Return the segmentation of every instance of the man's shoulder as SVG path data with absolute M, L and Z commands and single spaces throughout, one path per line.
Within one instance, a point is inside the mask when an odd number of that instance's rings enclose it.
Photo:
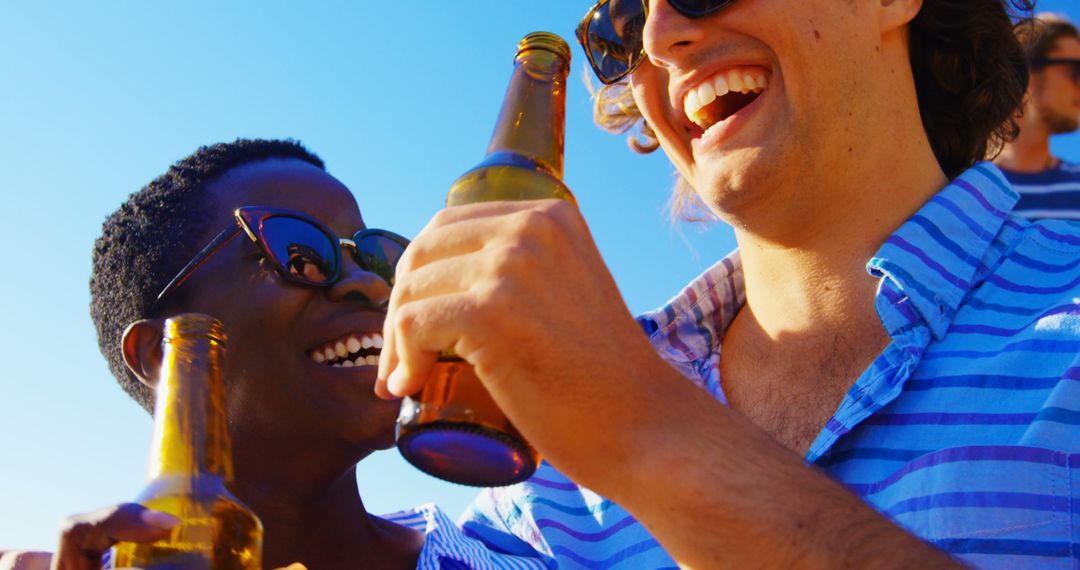
M 1080 163 L 1061 159 L 1055 166 L 1036 172 L 1023 172 L 1015 171 L 996 165 L 1010 183 L 1015 187 L 1037 186 L 1041 184 L 1048 184 L 1080 180 Z
M 1013 215 L 1006 221 L 1004 230 L 999 238 L 999 244 L 1005 251 L 999 271 L 1023 272 L 1034 278 L 1045 276 L 1055 276 L 1080 274 L 1080 263 L 1071 263 L 1080 258 L 1080 220 L 1059 218 L 1027 219 L 1019 215 Z
M 978 282 L 964 299 L 945 339 L 933 347 L 934 359 L 946 355 L 966 368 L 976 369 L 981 362 L 1003 374 L 1005 370 L 1033 372 L 1037 367 L 1049 376 L 1059 375 L 1064 369 L 1075 365 L 1075 354 L 1080 353 L 1080 241 L 1080 221 L 1049 219 L 1031 221 L 1010 215 L 992 248 L 1001 254 L 984 258 Z
M 1068 174 L 1077 178 L 1080 178 L 1080 162 L 1074 162 L 1065 160 L 1061 160 L 1059 167 L 1062 171 Z
M 1036 173 L 1022 173 L 1003 170 L 1007 179 L 1020 196 L 1015 212 L 1019 215 L 1032 219 L 1080 219 L 1080 164 L 1061 160 L 1056 167 Z

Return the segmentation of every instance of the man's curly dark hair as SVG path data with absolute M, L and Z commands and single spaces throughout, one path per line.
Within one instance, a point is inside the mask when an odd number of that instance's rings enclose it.
M 1013 17 L 1029 13 L 1034 9 L 1034 0 L 926 0 L 910 27 L 910 55 L 923 124 L 940 165 L 951 180 L 975 162 L 996 154 L 1004 143 L 1015 137 L 1019 131 L 1012 114 L 1021 106 L 1028 82 L 1028 64 L 1022 45 L 1015 39 Z
M 238 139 L 234 142 L 203 146 L 189 156 L 178 161 L 163 174 L 129 197 L 103 224 L 101 236 L 95 241 L 90 282 L 91 301 L 90 313 L 97 330 L 99 346 L 120 386 L 146 410 L 153 410 L 153 393 L 126 369 L 121 350 L 122 335 L 126 326 L 138 320 L 153 317 L 152 308 L 161 289 L 205 244 L 201 242 L 210 230 L 208 210 L 214 207 L 214 197 L 206 193 L 207 186 L 226 172 L 241 165 L 271 158 L 297 158 L 325 170 L 324 162 L 298 142 L 290 140 Z

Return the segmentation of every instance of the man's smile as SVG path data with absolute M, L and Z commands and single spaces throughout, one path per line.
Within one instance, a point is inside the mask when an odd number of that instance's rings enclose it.
M 688 119 L 703 130 L 727 118 L 752 102 L 768 85 L 768 69 L 756 66 L 741 66 L 720 71 L 692 87 L 688 88 L 683 98 L 683 111 Z

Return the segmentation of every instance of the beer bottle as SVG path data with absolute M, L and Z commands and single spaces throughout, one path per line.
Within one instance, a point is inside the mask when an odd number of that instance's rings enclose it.
M 226 427 L 222 373 L 224 364 L 225 336 L 220 322 L 206 315 L 182 314 L 166 320 L 162 345 L 163 359 L 155 400 L 153 437 L 148 472 L 148 485 L 135 500 L 147 508 L 168 513 L 182 519 L 167 538 L 150 544 L 118 543 L 102 560 L 106 568 L 250 570 L 261 570 L 262 526 L 258 518 L 227 489 L 233 475 L 230 439 Z
M 490 201 L 548 199 L 555 198 L 577 203 L 562 180 L 566 85 L 570 59 L 569 47 L 561 37 L 544 31 L 526 35 L 518 44 L 514 69 L 484 161 L 454 181 L 446 200 L 448 206 Z M 503 486 L 526 480 L 539 465 L 540 457 L 502 413 L 475 374 L 473 367 L 449 350 L 441 354 L 430 377 L 419 396 L 404 398 L 397 424 L 397 445 L 406 460 L 427 473 L 455 483 L 478 486 Z

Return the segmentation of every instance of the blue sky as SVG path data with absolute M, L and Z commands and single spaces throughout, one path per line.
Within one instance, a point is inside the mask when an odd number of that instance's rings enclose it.
M 0 46 L 0 206 L 9 218 L 0 227 L 0 240 L 17 250 L 3 267 L 0 282 L 0 345 L 6 370 L 0 377 L 0 547 L 52 548 L 61 517 L 129 499 L 142 488 L 151 420 L 116 385 L 98 351 L 87 308 L 91 247 L 104 218 L 130 194 L 200 145 L 242 137 L 293 137 L 324 157 L 330 171 L 354 191 L 368 224 L 412 236 L 441 205 L 450 181 L 481 158 L 506 85 L 516 40 L 532 30 L 548 30 L 569 38 L 588 3 L 575 1 L 349 2 L 125 2 L 1 2 Z M 584 72 L 583 55 L 576 47 L 568 103 L 566 177 L 632 312 L 656 307 L 735 245 L 726 226 L 671 225 L 663 211 L 674 175 L 663 155 L 634 156 L 623 140 L 593 128 L 588 94 L 577 78 Z M 386 512 L 434 500 L 455 516 L 475 493 L 473 489 L 445 484 L 416 472 L 390 450 L 367 459 L 360 466 L 361 492 L 370 511 Z M 1055 140 L 1055 151 L 1080 161 L 1080 135 Z M 1039 6 L 1080 20 L 1076 0 L 1050 0 Z

